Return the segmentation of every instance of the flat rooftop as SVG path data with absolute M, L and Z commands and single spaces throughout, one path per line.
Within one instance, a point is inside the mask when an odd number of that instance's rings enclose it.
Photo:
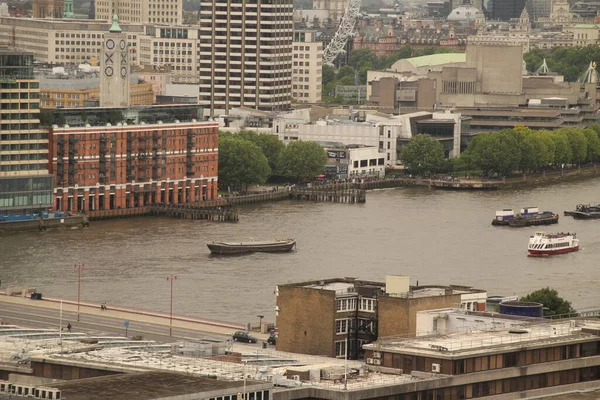
M 599 340 L 598 336 L 583 330 L 586 329 L 600 331 L 600 320 L 596 319 L 580 320 L 545 321 L 525 323 L 506 329 L 465 332 L 405 339 L 398 337 L 381 338 L 376 344 L 365 345 L 364 348 L 386 352 L 417 355 L 422 356 L 433 356 L 437 358 L 453 358 L 509 351 L 512 349 L 517 350 L 523 347 L 544 347 L 550 344 L 555 345 L 594 340 Z
M 70 400 L 102 400 L 106 399 L 117 400 L 146 399 L 167 399 L 172 397 L 220 391 L 238 392 L 243 385 L 241 381 L 225 381 L 200 377 L 186 374 L 159 371 L 161 372 L 154 372 L 131 373 L 67 381 L 63 383 L 57 383 L 45 386 L 61 389 L 61 397 Z M 247 387 L 263 383 L 250 381 L 246 383 Z
M 379 289 L 385 292 L 386 287 L 386 283 L 362 280 L 351 278 L 332 278 L 330 279 L 318 280 L 294 283 L 284 284 L 279 285 L 279 287 L 298 287 L 322 290 L 334 291 L 338 294 L 350 293 L 355 292 L 354 287 Z M 397 295 L 389 295 L 393 297 L 419 298 L 445 295 L 447 290 L 451 290 L 453 294 L 486 293 L 485 290 L 476 289 L 468 286 L 462 286 L 452 285 L 448 286 L 438 285 L 426 285 L 424 286 L 410 286 L 410 292 Z

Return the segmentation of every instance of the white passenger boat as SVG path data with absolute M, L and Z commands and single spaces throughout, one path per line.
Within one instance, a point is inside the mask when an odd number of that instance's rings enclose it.
M 579 250 L 579 241 L 576 237 L 576 233 L 553 233 L 537 232 L 531 236 L 529 241 L 528 250 L 530 256 L 540 256 L 560 254 L 572 252 Z

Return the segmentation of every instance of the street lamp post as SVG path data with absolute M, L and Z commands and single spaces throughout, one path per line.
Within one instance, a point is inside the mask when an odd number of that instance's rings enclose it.
M 177 276 L 176 276 L 172 274 L 166 278 L 170 283 L 170 318 L 169 331 L 169 335 L 172 336 L 172 329 L 173 309 L 173 281 L 177 279 Z
M 81 270 L 84 266 L 85 265 L 80 262 L 74 265 L 76 266 L 74 267 L 78 269 L 78 286 L 77 305 L 77 321 L 80 321 L 80 306 L 81 278 Z
M 264 315 L 257 315 L 257 316 L 259 319 L 259 333 L 262 333 L 262 320 L 264 317 Z

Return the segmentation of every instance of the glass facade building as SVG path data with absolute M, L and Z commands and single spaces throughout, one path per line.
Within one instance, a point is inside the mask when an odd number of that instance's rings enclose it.
M 0 215 L 18 215 L 36 213 L 41 209 L 45 210 L 53 206 L 52 191 L 52 177 L 49 173 L 48 131 L 40 128 L 39 109 L 39 81 L 33 77 L 33 54 L 9 49 L 0 49 Z

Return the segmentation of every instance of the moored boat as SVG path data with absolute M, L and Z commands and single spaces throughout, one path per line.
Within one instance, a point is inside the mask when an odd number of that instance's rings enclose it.
M 577 204 L 575 211 L 565 211 L 565 215 L 569 215 L 574 217 L 576 219 L 600 219 L 600 205 L 596 204 L 597 205 L 585 204 Z
M 576 233 L 553 233 L 537 232 L 529 238 L 528 251 L 530 256 L 540 256 L 562 254 L 577 251 L 579 250 L 579 241 L 576 237 Z
M 520 212 L 516 215 L 512 209 L 506 209 L 496 212 L 496 216 L 491 225 L 501 225 L 515 227 L 522 227 L 540 225 L 548 225 L 558 223 L 559 217 L 558 215 L 550 211 L 542 211 L 541 213 L 537 207 L 527 207 L 520 210 Z
M 496 211 L 495 217 L 492 221 L 492 225 L 502 226 L 504 225 L 508 225 L 510 220 L 511 220 L 515 218 L 515 214 L 513 209 L 502 209 L 504 210 Z
M 224 255 L 229 254 L 240 254 L 258 252 L 284 252 L 291 251 L 296 245 L 296 239 L 287 239 L 283 240 L 261 241 L 239 242 L 213 242 L 206 244 L 212 253 Z

